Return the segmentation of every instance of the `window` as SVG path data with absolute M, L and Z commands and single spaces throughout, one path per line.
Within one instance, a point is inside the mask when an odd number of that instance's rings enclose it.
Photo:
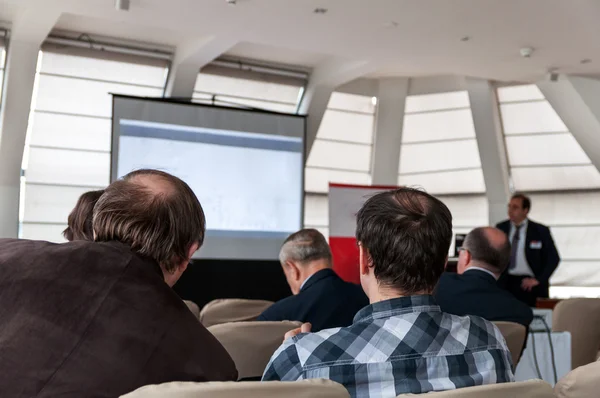
M 21 237 L 31 239 L 39 239 L 59 242 L 64 240 L 61 233 L 66 226 L 67 217 L 81 194 L 89 190 L 104 188 L 109 183 L 111 131 L 112 93 L 142 96 L 161 96 L 166 78 L 167 66 L 165 61 L 135 57 L 75 48 L 60 48 L 44 46 L 39 58 L 27 136 L 26 148 L 23 163 L 24 181 L 22 185 L 21 226 Z
M 194 89 L 193 98 L 196 102 L 207 103 L 224 106 L 239 107 L 248 107 L 287 113 L 295 113 L 303 84 L 296 81 L 276 81 L 267 78 L 258 73 L 251 73 L 236 75 L 225 75 L 201 71 L 198 75 Z M 233 73 L 235 70 L 225 70 L 220 73 Z
M 306 164 L 305 173 L 305 226 L 320 229 L 327 237 L 328 233 L 328 186 L 330 182 L 369 185 L 371 181 L 371 156 L 374 131 L 375 105 L 372 97 L 338 92 L 333 92 L 331 97 Z
M 468 94 L 465 90 L 451 92 L 408 96 L 406 101 L 398 181 L 398 185 L 421 187 L 430 193 L 435 195 L 447 205 L 452 213 L 454 233 L 467 233 L 475 227 L 488 225 L 489 221 L 487 201 L 485 195 L 485 186 Z M 454 242 L 451 243 L 450 255 L 454 255 Z
M 522 85 L 498 88 L 498 95 L 508 159 L 514 188 L 518 191 L 544 191 L 600 188 L 600 174 L 547 100 L 535 85 Z

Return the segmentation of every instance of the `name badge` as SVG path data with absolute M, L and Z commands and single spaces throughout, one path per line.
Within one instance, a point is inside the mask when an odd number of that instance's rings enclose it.
M 530 249 L 542 249 L 542 242 L 540 241 L 531 241 L 530 244 Z

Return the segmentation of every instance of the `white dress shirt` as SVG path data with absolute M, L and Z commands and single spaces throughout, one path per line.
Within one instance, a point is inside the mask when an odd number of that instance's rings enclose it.
M 490 275 L 496 279 L 496 280 L 498 279 L 495 274 L 491 271 L 487 269 L 480 267 L 474 266 L 470 266 L 463 272 L 467 272 L 473 270 L 477 270 L 482 271 Z
M 521 223 L 521 227 L 519 231 L 520 236 L 519 237 L 518 246 L 516 256 L 516 264 L 515 268 L 508 271 L 510 275 L 515 275 L 522 276 L 524 275 L 534 277 L 534 274 L 529 265 L 527 261 L 525 253 L 526 245 L 526 239 L 528 224 L 528 220 L 526 219 Z M 516 231 L 516 227 L 511 221 L 511 226 L 509 236 L 510 243 L 512 244 L 515 231 Z

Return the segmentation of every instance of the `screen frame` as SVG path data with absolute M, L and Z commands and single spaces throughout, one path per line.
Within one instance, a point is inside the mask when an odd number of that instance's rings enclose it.
M 267 115 L 290 117 L 303 119 L 302 139 L 303 141 L 301 157 L 303 163 L 301 168 L 300 189 L 300 202 L 301 206 L 299 216 L 299 222 L 300 228 L 304 228 L 305 203 L 306 197 L 305 188 L 305 171 L 307 156 L 307 116 L 298 114 L 286 113 L 253 108 L 240 108 L 217 105 L 194 103 L 186 100 L 157 97 L 141 97 L 128 95 L 112 94 L 112 111 L 111 120 L 110 183 L 116 181 L 118 177 L 119 140 L 120 136 L 118 126 L 119 119 L 116 118 L 117 113 L 115 104 L 117 99 L 128 99 L 138 101 L 157 103 L 162 103 L 177 106 L 195 107 L 215 109 L 230 112 L 256 113 Z M 165 121 L 154 120 L 150 117 L 145 120 L 163 123 Z

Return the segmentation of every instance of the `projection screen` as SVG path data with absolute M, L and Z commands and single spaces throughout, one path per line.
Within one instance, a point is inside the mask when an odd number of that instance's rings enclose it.
M 196 254 L 197 258 L 225 259 L 276 260 L 282 243 L 289 234 L 301 228 L 303 216 L 303 198 L 305 117 L 264 111 L 230 108 L 115 95 L 113 99 L 113 124 L 111 166 L 111 177 L 113 181 L 133 170 L 144 168 L 160 169 L 180 177 L 192 188 L 203 207 L 207 221 L 207 232 L 204 245 Z

